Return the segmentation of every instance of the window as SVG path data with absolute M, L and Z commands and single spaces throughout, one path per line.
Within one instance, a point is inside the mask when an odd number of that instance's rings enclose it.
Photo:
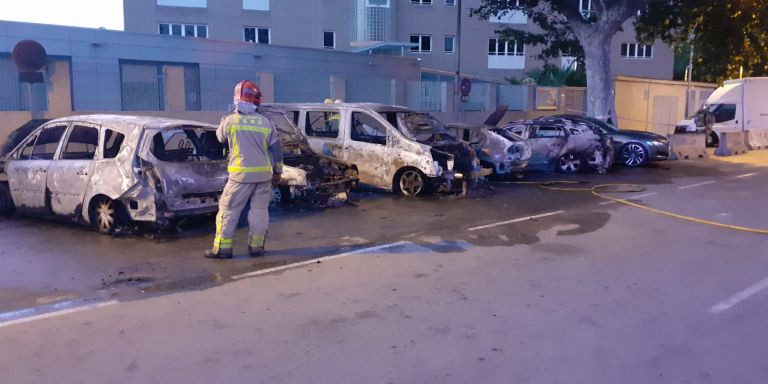
M 305 130 L 308 136 L 318 137 L 337 138 L 339 131 L 340 114 L 338 112 L 316 111 L 311 111 L 306 113 Z
M 561 137 L 565 136 L 563 129 L 559 127 L 545 126 L 534 126 L 534 130 L 533 135 L 534 138 L 546 138 Z
M 169 6 L 184 7 L 203 8 L 207 8 L 207 0 L 157 0 L 156 2 L 158 6 Z
M 455 36 L 451 35 L 448 35 L 444 36 L 444 52 L 447 53 L 454 53 L 455 49 Z
M 98 146 L 99 132 L 97 128 L 79 125 L 75 125 L 72 130 L 67 140 L 67 143 L 62 153 L 60 158 L 64 160 L 90 160 L 94 159 Z
M 208 129 L 199 128 L 192 126 L 179 129 L 165 130 L 157 133 L 153 136 L 150 151 L 159 161 L 174 162 L 200 161 L 207 160 L 219 160 L 224 159 L 224 147 L 216 138 L 215 131 Z
M 410 52 L 417 53 L 430 53 L 432 49 L 431 36 L 429 35 L 410 35 L 410 42 L 413 43 L 418 45 L 410 47 Z
M 593 13 L 592 8 L 592 0 L 579 0 L 579 8 L 580 12 L 584 18 L 589 18 L 591 17 Z
M 411 4 L 426 5 L 430 5 L 432 4 L 432 0 L 411 0 Z
M 123 110 L 163 110 L 162 93 L 161 68 L 156 64 L 121 63 L 121 86 Z
M 336 41 L 335 32 L 331 31 L 324 31 L 323 36 L 323 47 L 326 48 L 332 49 L 336 47 Z
M 736 115 L 736 104 L 721 104 L 713 108 L 712 112 L 715 118 L 715 123 L 720 123 L 730 121 L 735 119 Z
M 243 10 L 269 11 L 270 9 L 269 0 L 243 0 Z
M 350 132 L 351 138 L 354 141 L 364 142 L 385 145 L 386 143 L 386 127 L 373 117 L 364 113 L 356 112 L 352 114 L 352 128 Z
M 489 41 L 489 47 L 488 54 L 492 56 L 496 55 L 503 56 L 524 56 L 524 44 L 519 44 L 514 41 L 509 41 L 492 38 Z
M 652 58 L 653 45 L 645 45 L 634 43 L 622 43 L 620 52 L 622 57 L 628 58 L 643 59 L 648 59 Z
M 64 134 L 67 127 L 66 123 L 61 125 L 58 125 L 44 128 L 35 142 L 34 147 L 32 150 L 30 159 L 34 160 L 38 159 L 49 160 L 53 159 L 57 148 L 61 139 Z
M 104 141 L 103 154 L 102 159 L 109 159 L 116 158 L 121 148 L 125 138 L 125 134 L 117 132 L 110 129 L 105 129 Z
M 190 24 L 159 23 L 159 34 L 164 35 L 180 36 L 204 38 L 208 38 L 208 28 L 206 25 Z
M 366 7 L 374 7 L 389 8 L 390 6 L 390 1 L 388 0 L 366 0 Z
M 518 7 L 520 6 L 520 0 L 507 0 L 506 5 L 508 10 L 505 12 L 500 12 L 494 15 L 490 15 L 488 20 L 492 23 L 515 24 L 527 24 L 527 15 L 522 11 L 517 9 L 509 10 L 509 8 Z
M 260 44 L 271 44 L 271 36 L 270 29 L 266 28 L 256 27 L 244 27 L 244 40 L 247 42 L 252 42 Z
M 455 6 L 455 0 L 445 0 L 445 5 L 448 6 Z

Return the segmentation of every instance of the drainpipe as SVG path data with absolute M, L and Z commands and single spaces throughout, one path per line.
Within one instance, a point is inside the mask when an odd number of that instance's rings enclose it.
M 461 72 L 461 29 L 462 7 L 462 0 L 456 0 L 457 11 L 456 30 L 455 45 L 457 61 L 456 72 L 454 83 L 454 93 L 453 97 L 454 103 L 453 107 L 455 119 L 457 122 L 461 122 L 459 111 L 460 95 L 459 88 Z

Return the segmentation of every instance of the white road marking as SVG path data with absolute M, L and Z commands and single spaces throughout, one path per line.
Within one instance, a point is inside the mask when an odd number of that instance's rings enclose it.
M 566 212 L 561 210 L 560 211 L 556 211 L 542 214 L 525 217 L 506 221 L 490 224 L 476 227 L 469 228 L 468 231 L 473 231 L 490 228 L 498 226 L 504 225 L 526 221 L 539 218 L 560 214 Z
M 678 189 L 688 189 L 706 185 L 713 184 L 717 182 L 715 181 L 707 181 L 705 182 L 697 183 L 678 187 Z
M 657 192 L 649 192 L 643 194 L 635 195 L 627 197 L 626 199 L 635 199 L 647 197 L 652 196 L 658 194 Z M 617 202 L 612 200 L 605 202 L 599 203 L 599 205 L 606 205 L 618 203 Z
M 744 174 L 734 177 L 737 178 L 744 178 L 754 176 L 758 174 L 756 173 L 746 173 L 748 174 Z
M 724 301 L 712 306 L 709 310 L 710 313 L 716 314 L 727 310 L 734 306 L 740 302 L 743 301 L 765 289 L 768 288 L 768 278 L 765 278 L 731 297 Z
M 374 252 L 380 250 L 393 247 L 413 244 L 408 241 L 400 241 L 398 242 L 392 243 L 360 249 L 357 250 L 339 254 L 290 264 L 236 275 L 230 277 L 234 280 L 237 280 L 271 273 L 317 263 L 344 257 L 370 252 Z
M 0 314 L 0 318 L 13 318 L 13 320 L 9 320 L 4 322 L 0 322 L 0 328 L 33 321 L 65 315 L 109 306 L 120 302 L 116 300 L 110 300 L 112 301 L 101 302 L 87 305 L 50 312 L 18 318 L 13 317 L 23 316 L 29 314 L 34 313 L 35 309 L 27 309 Z

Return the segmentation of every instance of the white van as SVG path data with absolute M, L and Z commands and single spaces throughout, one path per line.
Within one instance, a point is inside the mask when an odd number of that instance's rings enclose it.
M 407 196 L 413 196 L 430 191 L 460 191 L 465 189 L 469 181 L 485 175 L 474 153 L 467 144 L 456 139 L 443 124 L 429 114 L 417 112 L 404 107 L 377 104 L 357 103 L 341 103 L 333 104 L 310 103 L 306 104 L 271 104 L 277 108 L 284 110 L 307 138 L 313 150 L 317 153 L 342 160 L 358 169 L 360 182 L 376 187 L 394 191 Z
M 715 90 L 709 97 L 702 108 L 692 117 L 678 123 L 675 130 L 677 133 L 688 132 L 701 132 L 706 130 L 708 125 L 711 131 L 707 139 L 708 144 L 715 145 L 719 142 L 719 135 L 723 132 L 756 131 L 768 131 L 768 77 L 753 77 L 725 81 L 723 85 Z

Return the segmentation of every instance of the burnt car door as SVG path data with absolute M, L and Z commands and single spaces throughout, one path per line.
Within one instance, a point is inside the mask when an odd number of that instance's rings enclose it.
M 67 122 L 51 123 L 33 134 L 17 149 L 7 167 L 7 171 L 12 197 L 17 209 L 21 212 L 33 214 L 50 214 L 50 208 L 47 191 L 47 176 L 49 167 L 52 163 L 61 141 L 69 125 Z
M 312 150 L 316 153 L 339 159 L 345 158 L 342 152 L 342 138 L 340 134 L 341 115 L 340 110 L 332 110 L 324 108 L 307 110 L 304 114 L 303 129 Z M 293 115 L 296 119 L 296 115 Z
M 531 146 L 532 154 L 530 164 L 539 166 L 551 164 L 558 159 L 564 145 L 567 140 L 566 133 L 562 127 L 551 125 L 538 125 L 534 124 L 529 127 L 529 141 Z
M 63 142 L 62 148 L 57 159 L 50 164 L 47 179 L 47 185 L 50 195 L 50 207 L 53 213 L 62 216 L 80 216 L 82 213 L 84 198 L 92 174 L 99 145 L 99 126 L 87 123 L 74 122 Z
M 357 164 L 359 171 L 359 177 L 361 182 L 382 188 L 390 188 L 392 183 L 390 172 L 392 159 L 391 150 L 392 143 L 388 142 L 388 127 L 375 116 L 365 111 L 352 111 L 349 115 L 346 124 L 348 135 L 345 141 L 344 153 L 346 162 L 350 164 Z

